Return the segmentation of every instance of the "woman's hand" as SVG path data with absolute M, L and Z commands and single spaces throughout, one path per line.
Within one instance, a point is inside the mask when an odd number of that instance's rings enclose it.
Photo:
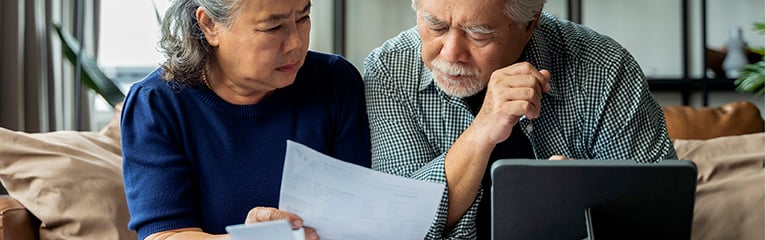
M 316 230 L 310 227 L 305 227 L 303 225 L 303 221 L 300 217 L 293 213 L 269 207 L 255 207 L 248 212 L 245 222 L 245 224 L 250 224 L 254 223 L 270 221 L 275 220 L 285 219 L 289 221 L 293 229 L 297 229 L 304 227 L 305 236 L 305 240 L 318 240 L 319 238 Z

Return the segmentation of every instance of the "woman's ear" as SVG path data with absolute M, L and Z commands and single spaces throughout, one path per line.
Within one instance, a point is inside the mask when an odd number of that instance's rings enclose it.
M 209 45 L 216 47 L 218 46 L 218 26 L 213 19 L 209 17 L 205 10 L 201 7 L 199 7 L 196 12 L 196 18 L 198 25 L 205 36 L 205 38 Z

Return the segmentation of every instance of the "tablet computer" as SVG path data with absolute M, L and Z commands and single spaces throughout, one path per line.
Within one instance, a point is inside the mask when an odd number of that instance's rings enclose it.
M 492 186 L 491 213 L 492 239 L 686 239 L 690 239 L 695 198 L 697 171 L 694 162 L 683 160 L 664 160 L 658 163 L 640 163 L 630 160 L 563 160 L 559 161 L 518 159 L 501 159 L 491 165 Z

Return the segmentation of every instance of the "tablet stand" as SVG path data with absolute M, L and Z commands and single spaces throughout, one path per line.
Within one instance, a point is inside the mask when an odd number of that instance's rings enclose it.
M 585 208 L 584 215 L 585 213 L 585 222 L 587 233 L 587 238 L 584 239 L 589 240 L 594 240 L 594 234 L 592 221 L 592 217 L 591 208 L 587 207 L 589 208 Z

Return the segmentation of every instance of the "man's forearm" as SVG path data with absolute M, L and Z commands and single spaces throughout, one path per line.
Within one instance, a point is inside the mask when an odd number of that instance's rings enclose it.
M 470 207 L 474 201 L 479 191 L 480 186 L 488 161 L 490 155 L 495 145 L 479 142 L 474 133 L 469 127 L 454 143 L 445 157 L 445 168 L 448 191 L 448 201 L 447 228 L 452 228 Z

